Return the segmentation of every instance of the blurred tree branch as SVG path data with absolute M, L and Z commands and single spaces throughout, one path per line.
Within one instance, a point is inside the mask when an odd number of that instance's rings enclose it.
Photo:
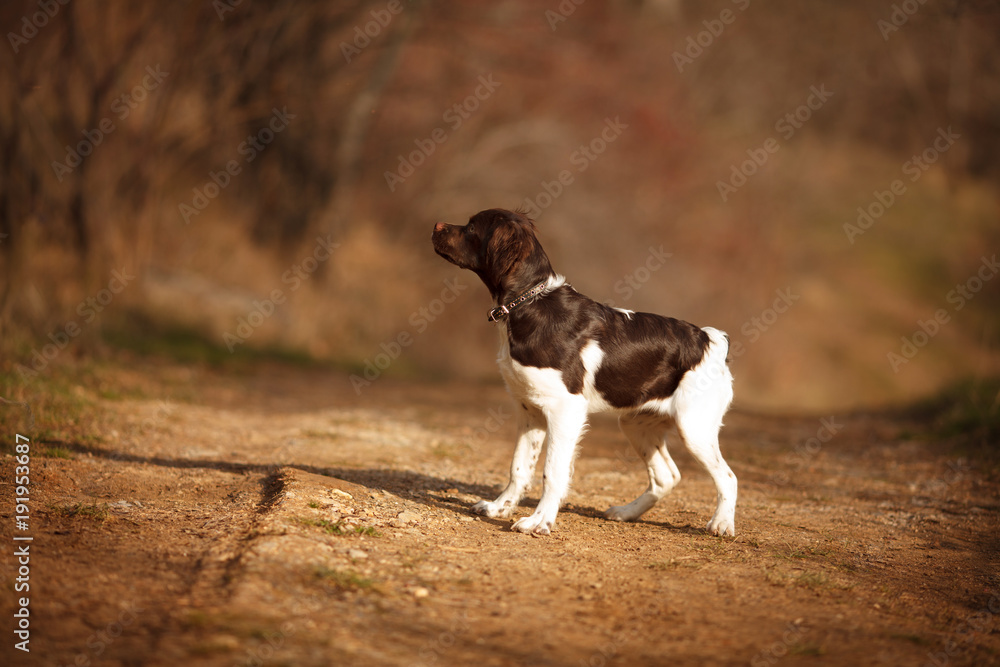
M 364 146 L 373 113 L 379 107 L 380 97 L 397 68 L 402 50 L 412 36 L 419 22 L 420 2 L 411 2 L 400 20 L 402 24 L 392 32 L 385 47 L 381 50 L 364 87 L 353 99 L 348 108 L 337 147 L 334 169 L 335 186 L 328 210 L 320 226 L 323 231 L 339 232 L 353 216 L 354 198 L 360 172 Z

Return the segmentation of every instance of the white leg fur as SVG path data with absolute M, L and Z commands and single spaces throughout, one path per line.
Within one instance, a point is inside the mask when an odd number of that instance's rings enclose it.
M 717 505 L 714 515 L 707 525 L 707 530 L 714 535 L 735 535 L 735 509 L 737 494 L 737 478 L 722 457 L 719 447 L 717 433 L 713 433 L 706 429 L 683 430 L 679 426 L 679 431 L 689 451 L 706 469 L 715 483 L 717 490 Z
M 548 425 L 542 496 L 532 515 L 518 519 L 511 528 L 520 532 L 546 536 L 551 532 L 559 509 L 568 492 L 577 444 L 587 425 L 587 401 L 583 396 L 566 394 L 564 398 L 543 409 Z
M 491 517 L 509 517 L 529 488 L 541 449 L 546 436 L 545 419 L 539 410 L 518 404 L 515 409 L 518 417 L 518 438 L 510 470 L 510 477 L 508 485 L 495 501 L 480 501 L 472 507 L 473 511 Z
M 670 492 L 680 480 L 680 473 L 667 450 L 665 436 L 671 425 L 669 420 L 652 415 L 622 415 L 619 420 L 620 428 L 646 465 L 649 478 L 649 486 L 643 494 L 627 505 L 610 507 L 605 513 L 606 518 L 619 521 L 633 521 L 653 507 L 657 502 Z
M 701 364 L 686 375 L 675 392 L 673 404 L 678 431 L 689 451 L 705 467 L 717 487 L 717 506 L 714 514 L 707 526 L 708 531 L 717 535 L 735 535 L 735 508 L 737 496 L 737 479 L 721 455 L 718 438 L 724 415 L 733 398 L 732 376 L 725 362 L 728 346 L 720 331 L 709 328 L 705 328 L 712 341 L 704 359 Z

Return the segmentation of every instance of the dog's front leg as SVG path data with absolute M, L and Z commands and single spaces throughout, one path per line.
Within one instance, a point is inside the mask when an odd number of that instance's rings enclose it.
M 511 466 L 509 484 L 495 501 L 480 501 L 472 507 L 473 511 L 491 517 L 509 517 L 529 488 L 539 455 L 546 436 L 545 419 L 539 409 L 518 404 L 516 408 L 518 423 L 518 438 Z
M 571 395 L 552 409 L 545 410 L 548 426 L 542 495 L 538 505 L 532 515 L 520 519 L 513 524 L 512 529 L 525 533 L 545 536 L 551 532 L 559 509 L 568 492 L 577 444 L 582 435 L 587 423 L 587 401 L 580 395 Z

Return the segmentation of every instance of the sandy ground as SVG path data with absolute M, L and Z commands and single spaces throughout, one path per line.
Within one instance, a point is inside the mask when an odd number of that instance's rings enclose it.
M 4 542 L 1 663 L 22 665 L 696 665 L 1000 665 L 1000 577 L 997 534 L 1000 479 L 995 464 L 964 457 L 898 416 L 861 414 L 771 418 L 733 410 L 723 431 L 723 451 L 740 480 L 736 539 L 712 537 L 703 529 L 715 505 L 711 480 L 678 445 L 671 449 L 684 477 L 674 493 L 635 524 L 607 522 L 602 510 L 633 499 L 645 486 L 645 472 L 610 418 L 597 418 L 580 451 L 572 492 L 551 537 L 534 538 L 509 531 L 510 521 L 474 517 L 469 507 L 503 486 L 513 445 L 513 417 L 502 387 L 378 381 L 356 396 L 344 376 L 276 366 L 228 375 L 191 367 L 163 366 L 154 372 L 121 370 L 110 382 L 145 382 L 144 398 L 98 399 L 101 432 L 79 442 L 32 442 L 29 531 L 15 533 L 14 457 L 0 457 L 0 540 Z M 13 535 L 30 535 L 30 654 L 15 650 L 16 570 Z M 160 385 L 184 388 L 184 400 L 164 400 Z M 537 482 L 516 517 L 530 512 L 540 488 Z M 42 455 L 55 446 L 63 456 Z

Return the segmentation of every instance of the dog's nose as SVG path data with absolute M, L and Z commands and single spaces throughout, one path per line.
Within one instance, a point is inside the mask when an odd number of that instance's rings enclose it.
M 442 222 L 437 222 L 434 228 L 435 233 L 436 232 L 440 232 L 444 231 L 447 226 L 446 223 Z

